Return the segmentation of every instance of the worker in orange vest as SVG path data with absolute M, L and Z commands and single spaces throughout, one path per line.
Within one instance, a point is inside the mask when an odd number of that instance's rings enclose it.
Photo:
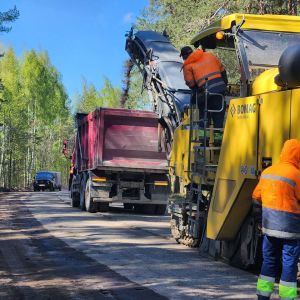
M 220 62 L 213 54 L 206 52 L 204 48 L 193 51 L 191 47 L 185 46 L 181 49 L 180 56 L 184 59 L 183 68 L 183 72 L 185 81 L 189 88 L 193 90 L 192 102 L 195 102 L 196 94 L 200 112 L 200 115 L 203 119 L 204 107 L 204 90 L 206 86 L 210 93 L 224 94 L 227 83 L 227 76 L 226 71 Z M 213 120 L 215 128 L 223 128 L 223 124 L 225 111 L 225 105 L 221 112 L 209 114 L 209 124 Z M 222 106 L 220 96 L 210 95 L 208 99 L 208 109 L 220 110 Z
M 261 206 L 262 210 L 263 253 L 263 261 L 260 275 L 257 282 L 257 291 L 258 299 L 262 300 L 269 299 L 272 294 L 276 277 L 282 268 L 279 286 L 279 291 L 280 299 L 295 299 L 297 296 L 297 266 L 300 253 L 300 173 L 299 169 L 300 163 L 300 140 L 292 139 L 285 142 L 280 157 L 280 162 L 269 167 L 263 171 L 258 184 L 255 189 L 252 196 L 254 203 L 254 210 Z

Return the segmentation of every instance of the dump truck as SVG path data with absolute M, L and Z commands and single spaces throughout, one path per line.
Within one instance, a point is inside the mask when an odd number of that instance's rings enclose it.
M 168 167 L 164 145 L 161 141 L 161 130 L 157 114 L 150 111 L 104 108 L 98 108 L 89 114 L 77 113 L 76 118 L 76 133 L 75 144 L 72 156 L 71 179 L 70 191 L 72 207 L 79 207 L 92 213 L 98 211 L 107 211 L 110 203 L 122 203 L 126 209 L 133 209 L 140 212 L 155 214 L 165 214 L 169 191 L 168 172 Z
M 278 161 L 281 149 L 286 139 L 299 138 L 298 123 L 300 112 L 300 81 L 299 70 L 300 18 L 296 16 L 233 14 L 224 17 L 205 28 L 191 40 L 196 49 L 200 45 L 209 51 L 214 51 L 231 70 L 226 96 L 220 95 L 220 107 L 226 103 L 227 109 L 223 130 L 208 123 L 207 115 L 215 112 L 205 107 L 204 119 L 200 119 L 198 103 L 190 104 L 183 109 L 173 128 L 169 161 L 172 192 L 170 197 L 171 205 L 171 232 L 177 242 L 193 247 L 199 247 L 200 251 L 208 253 L 212 256 L 221 258 L 241 268 L 250 268 L 258 266 L 261 256 L 261 234 L 259 218 L 253 213 L 251 195 L 263 169 Z M 144 83 L 154 94 L 159 84 L 162 99 L 156 98 L 166 103 L 165 97 L 171 95 L 175 104 L 176 92 L 181 92 L 181 86 L 169 88 L 164 72 L 152 68 L 161 59 L 167 62 L 171 44 L 164 35 L 160 35 L 160 44 L 159 53 L 153 55 L 154 50 L 149 46 L 150 34 L 145 39 L 140 38 L 146 35 L 145 31 L 127 35 L 126 46 L 132 59 L 140 68 L 145 79 Z M 205 88 L 205 100 L 209 102 L 209 92 Z M 169 113 L 169 123 L 175 118 Z M 216 134 L 216 130 L 224 132 L 221 136 Z

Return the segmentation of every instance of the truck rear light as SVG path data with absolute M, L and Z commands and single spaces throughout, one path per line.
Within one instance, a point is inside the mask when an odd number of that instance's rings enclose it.
M 168 182 L 166 181 L 154 181 L 154 185 L 157 186 L 168 186 Z
M 107 181 L 106 177 L 104 177 L 92 176 L 92 181 L 95 182 L 106 182 Z

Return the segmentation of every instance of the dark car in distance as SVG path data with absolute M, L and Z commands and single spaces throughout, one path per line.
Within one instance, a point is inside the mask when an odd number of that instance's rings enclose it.
M 34 176 L 33 187 L 34 191 L 42 191 L 46 190 L 53 191 L 56 189 L 60 191 L 61 189 L 61 174 L 60 172 L 50 171 L 41 171 L 36 173 L 35 178 Z

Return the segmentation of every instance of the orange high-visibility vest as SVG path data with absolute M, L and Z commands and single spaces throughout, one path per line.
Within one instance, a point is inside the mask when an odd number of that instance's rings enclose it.
M 262 205 L 263 220 L 262 218 L 263 232 L 265 234 L 279 238 L 292 239 L 300 239 L 300 173 L 299 169 L 300 161 L 300 140 L 292 139 L 285 142 L 280 158 L 280 162 L 268 168 L 263 171 L 258 184 L 255 189 L 252 195 L 254 202 Z
M 223 66 L 217 58 L 212 54 L 199 49 L 191 53 L 189 57 L 184 61 L 183 68 L 184 78 L 187 85 L 191 88 L 197 87 L 201 88 L 205 86 L 206 80 L 207 80 L 209 90 L 220 87 L 225 90 L 226 86 L 222 77 L 221 73 L 225 70 Z

